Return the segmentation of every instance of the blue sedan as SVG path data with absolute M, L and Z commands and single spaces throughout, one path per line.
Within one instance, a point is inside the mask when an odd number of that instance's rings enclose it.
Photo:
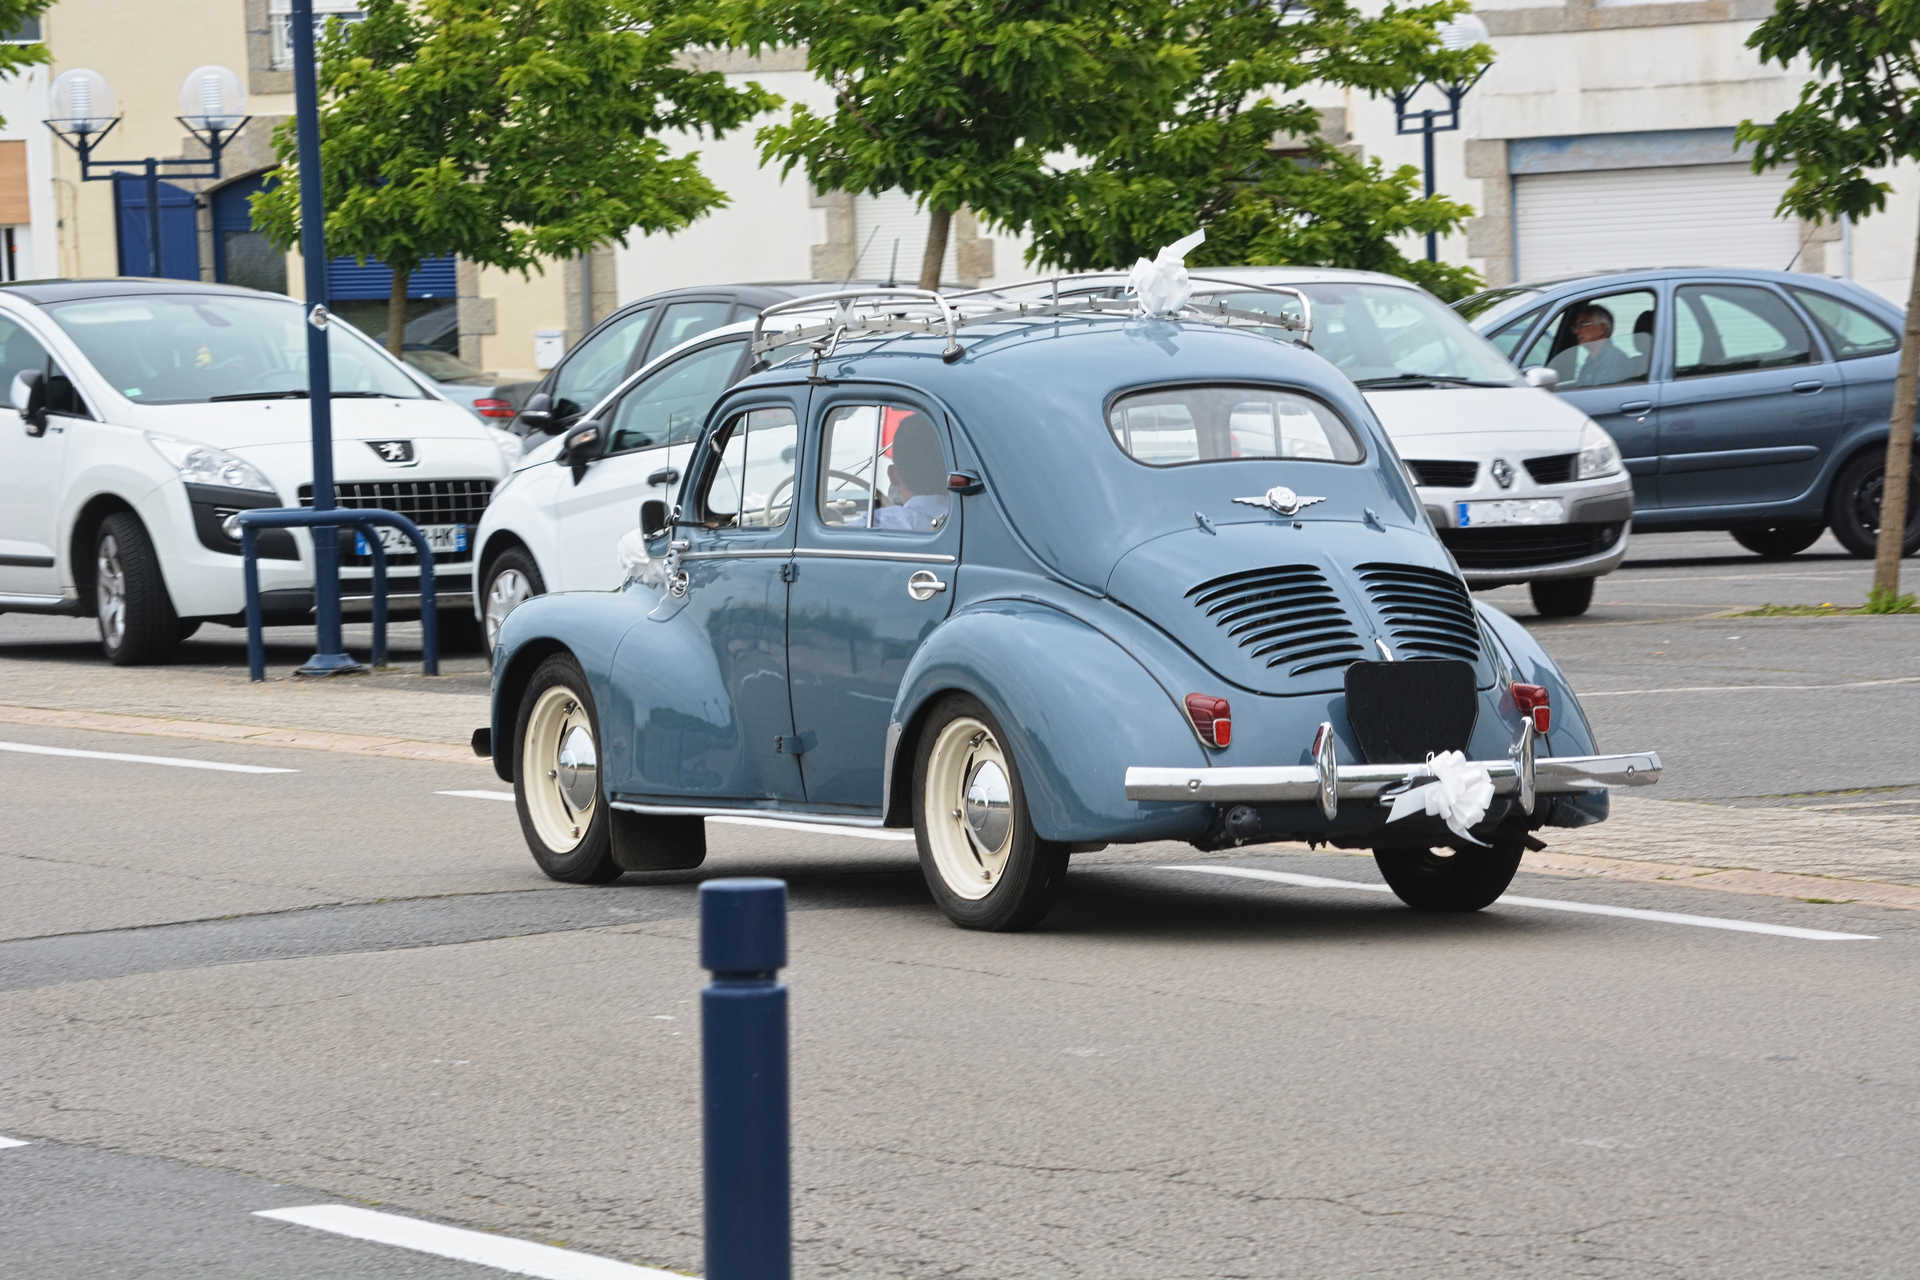
M 1098 300 L 1028 306 L 892 291 L 814 302 L 824 323 L 765 334 L 755 346 L 772 365 L 739 381 L 712 408 L 671 508 L 651 500 L 622 547 L 630 578 L 619 590 L 538 596 L 506 618 L 495 653 L 491 723 L 474 742 L 515 790 L 521 826 L 537 864 L 554 879 L 603 884 L 630 870 L 696 867 L 705 856 L 703 817 L 740 814 L 913 830 L 932 897 L 958 925 L 1001 930 L 1035 924 L 1058 893 L 1070 853 L 1116 842 L 1177 839 L 1206 849 L 1288 838 L 1370 849 L 1399 897 L 1422 910 L 1478 910 L 1504 892 L 1534 831 L 1603 820 L 1609 787 L 1657 780 L 1656 754 L 1599 755 L 1575 695 L 1547 654 L 1507 616 L 1471 599 L 1382 427 L 1353 383 L 1306 346 L 1275 339 L 1272 315 L 1207 308 L 1148 319 Z
M 1792 272 L 1693 268 L 1602 274 L 1489 290 L 1454 305 L 1516 365 L 1553 369 L 1561 393 L 1608 431 L 1619 447 L 1633 482 L 1635 531 L 1728 530 L 1744 547 L 1769 558 L 1788 557 L 1812 545 L 1826 528 L 1855 556 L 1875 555 L 1886 444 L 1905 313 L 1877 295 L 1848 282 Z M 1908 499 L 1905 555 L 1920 551 L 1920 483 Z

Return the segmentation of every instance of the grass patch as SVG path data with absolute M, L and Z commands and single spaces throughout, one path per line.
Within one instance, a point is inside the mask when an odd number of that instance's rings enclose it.
M 1768 603 L 1756 609 L 1723 615 L 1732 618 L 1867 616 L 1906 614 L 1920 614 L 1920 601 L 1910 594 L 1891 596 L 1885 593 L 1875 593 L 1865 605 L 1838 605 L 1830 602 L 1816 605 L 1783 605 Z
M 1820 905 L 1846 905 L 1853 900 L 1842 900 L 1814 897 L 1801 897 L 1796 900 L 1804 903 Z

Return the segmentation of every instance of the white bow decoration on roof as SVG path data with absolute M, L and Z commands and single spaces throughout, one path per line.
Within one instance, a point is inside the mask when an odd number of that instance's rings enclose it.
M 1185 255 L 1204 242 L 1206 232 L 1202 228 L 1162 248 L 1154 259 L 1139 258 L 1130 271 L 1129 294 L 1135 298 L 1139 310 L 1145 315 L 1172 315 L 1185 306 L 1193 290 L 1184 261 Z
M 1432 780 L 1395 797 L 1387 819 L 1389 823 L 1410 815 L 1422 813 L 1439 817 L 1456 836 L 1473 844 L 1485 846 L 1470 834 L 1469 829 L 1484 818 L 1493 793 L 1491 777 L 1485 766 L 1467 761 L 1461 751 L 1453 750 L 1429 756 L 1427 764 Z

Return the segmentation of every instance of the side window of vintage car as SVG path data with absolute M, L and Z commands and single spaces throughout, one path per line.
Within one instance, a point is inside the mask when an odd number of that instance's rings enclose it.
M 950 471 L 938 430 L 929 416 L 908 406 L 881 403 L 835 406 L 824 423 L 818 505 L 820 521 L 826 526 L 928 534 L 944 527 L 949 517 L 951 497 L 946 485 Z
M 744 339 L 722 342 L 686 354 L 642 379 L 622 396 L 614 413 L 609 453 L 691 442 L 715 402 L 732 382 L 746 345 Z
M 1109 411 L 1109 427 L 1117 444 L 1135 460 L 1157 467 L 1242 458 L 1288 458 L 1352 464 L 1363 460 L 1364 449 L 1355 433 L 1329 406 L 1304 394 L 1260 386 L 1186 386 L 1139 391 L 1117 398 Z
M 701 507 L 703 523 L 710 528 L 777 528 L 785 525 L 792 505 L 797 469 L 797 424 L 794 414 L 784 406 L 749 410 L 734 415 L 710 437 L 709 448 L 719 456 L 707 476 Z

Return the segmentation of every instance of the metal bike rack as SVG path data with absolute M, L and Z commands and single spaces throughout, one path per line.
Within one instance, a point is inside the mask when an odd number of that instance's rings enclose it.
M 322 511 L 309 508 L 243 510 L 233 518 L 241 531 L 250 680 L 258 682 L 266 678 L 257 559 L 257 533 L 258 529 L 354 527 L 365 535 L 372 557 L 372 664 L 383 665 L 386 658 L 387 582 L 386 552 L 374 529 L 379 526 L 397 528 L 413 542 L 419 558 L 419 600 L 423 638 L 423 674 L 438 675 L 436 597 L 432 554 L 422 531 L 411 519 L 390 510 L 374 508 L 334 508 Z

